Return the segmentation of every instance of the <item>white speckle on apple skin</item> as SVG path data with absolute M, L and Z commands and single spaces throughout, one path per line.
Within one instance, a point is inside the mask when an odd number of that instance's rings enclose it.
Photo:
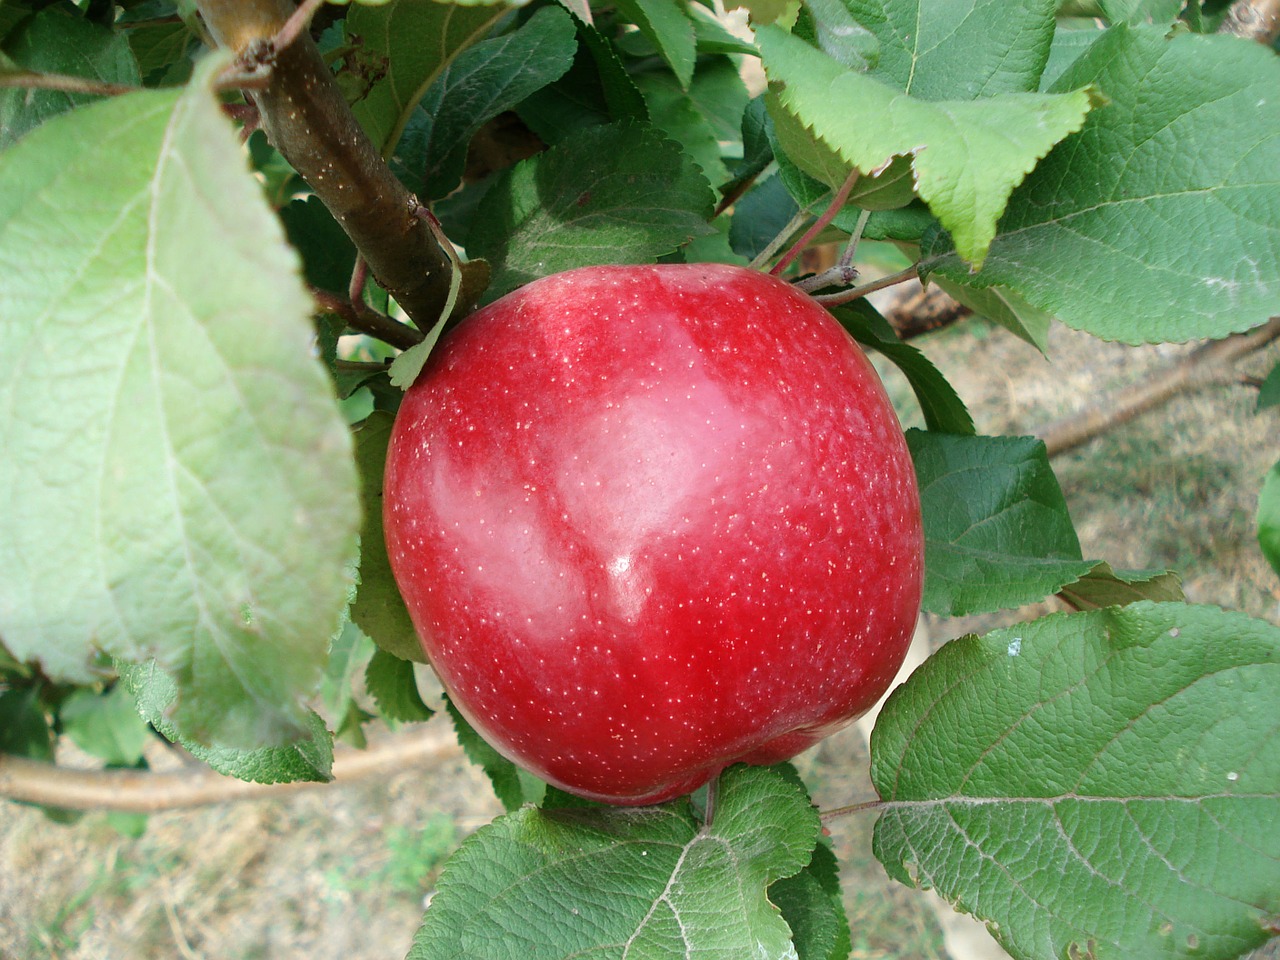
M 922 576 L 922 536 L 914 477 L 902 434 L 873 368 L 836 322 L 802 294 L 763 274 L 721 264 L 586 268 L 539 280 L 471 316 L 441 344 L 404 400 L 393 435 L 385 484 L 385 523 L 392 566 L 424 646 L 459 709 L 502 753 L 565 790 L 614 803 L 652 803 L 692 790 L 729 763 L 784 760 L 863 713 L 881 696 L 901 662 L 917 616 Z

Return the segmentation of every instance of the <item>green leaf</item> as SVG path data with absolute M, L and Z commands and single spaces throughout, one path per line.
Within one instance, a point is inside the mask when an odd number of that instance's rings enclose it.
M 1264 555 L 1276 573 L 1280 575 L 1280 461 L 1268 472 L 1259 495 L 1259 503 L 1257 513 L 1258 542 Z
M 174 679 L 155 661 L 143 664 L 117 663 L 121 681 L 131 695 L 142 718 L 168 739 L 181 745 L 197 758 L 219 773 L 247 781 L 269 784 L 302 781 L 325 782 L 330 781 L 333 758 L 332 739 L 323 721 L 315 712 L 307 711 L 304 735 L 291 743 L 242 749 L 234 745 L 201 743 L 183 735 L 180 729 L 172 720 L 173 709 L 180 692 Z
M 408 187 L 425 200 L 443 198 L 457 187 L 464 171 L 468 147 L 474 135 L 489 120 L 514 107 L 536 91 L 561 77 L 571 66 L 577 46 L 573 19 L 559 7 L 548 7 L 538 11 L 520 29 L 470 46 L 442 69 L 413 113 L 396 148 L 393 170 Z
M 765 893 L 770 882 L 799 872 L 809 860 L 819 830 L 818 818 L 801 788 L 768 769 L 739 766 L 722 773 L 713 824 L 702 826 L 686 800 L 648 808 L 520 809 L 473 833 L 446 866 L 409 956 L 410 960 L 465 956 L 493 960 L 537 960 L 571 956 L 704 957 L 708 960 L 795 956 L 789 929 Z
M 1053 320 L 1051 315 L 1033 306 L 1016 293 L 1005 287 L 997 286 L 977 288 L 960 284 L 934 274 L 930 278 L 930 282 L 935 283 L 946 293 L 979 315 L 995 322 L 1047 355 L 1048 349 L 1048 336 Z
M 537 804 L 542 802 L 547 790 L 547 784 L 524 771 L 499 753 L 480 736 L 447 696 L 445 700 L 446 709 L 452 721 L 458 741 L 468 759 L 481 768 L 491 782 L 495 794 L 508 812 L 513 812 L 528 803 Z
M 1079 544 L 1060 488 L 1052 472 L 1043 443 L 1031 437 L 958 436 L 911 430 L 906 433 L 919 482 L 925 535 L 925 578 L 923 608 L 934 613 L 953 616 L 1011 608 L 1038 601 L 1087 574 L 1096 564 L 1082 559 Z
M 1172 23 L 1178 16 L 1184 5 L 1184 0 L 1098 0 L 1106 18 L 1113 23 L 1153 23 L 1163 26 Z
M 1118 606 L 1145 600 L 1164 602 L 1185 600 L 1180 577 L 1171 570 L 1115 570 L 1108 563 L 1100 562 L 1089 572 L 1073 583 L 1065 585 L 1059 592 L 1060 596 L 1078 609 L 1090 609 L 1111 606 Z
M 416 685 L 413 664 L 409 661 L 401 659 L 382 649 L 377 649 L 370 660 L 365 673 L 366 688 L 378 706 L 380 714 L 387 720 L 394 723 L 420 722 L 429 719 L 435 713 L 423 702 Z
M 928 429 L 943 433 L 971 435 L 975 432 L 974 423 L 963 402 L 950 384 L 927 357 L 915 347 L 900 340 L 892 328 L 873 306 L 863 300 L 829 310 L 860 344 L 880 352 L 901 370 L 916 395 Z
M 959 908 L 983 920 L 1014 959 L 1122 960 L 1235 957 L 1266 941 L 1280 911 L 1280 751 L 1275 750 L 1280 683 L 1280 629 L 1218 608 L 1144 603 L 1050 618 L 948 643 L 887 700 L 872 737 L 872 779 L 884 803 L 874 834 L 874 851 L 892 876 L 908 884 L 932 888 Z
M 729 178 L 722 156 L 720 143 L 737 139 L 748 100 L 748 93 L 731 61 L 721 56 L 700 65 L 686 91 L 667 73 L 653 72 L 637 76 L 637 83 L 646 101 L 651 122 L 671 139 L 677 141 L 711 183 L 719 184 Z
M 894 157 L 911 157 L 916 192 L 949 231 L 961 256 L 980 266 L 1011 192 L 1053 146 L 1081 126 L 1097 99 L 1089 89 L 1064 94 L 1002 93 L 980 100 L 927 101 L 914 98 L 871 76 L 851 71 L 777 26 L 759 27 L 757 37 L 770 81 L 784 85 L 777 97 L 783 106 L 853 168 L 872 175 L 888 167 Z M 841 110 L 831 110 L 831 103 L 841 103 Z
M 384 538 L 382 495 L 386 455 L 394 418 L 389 412 L 377 411 L 370 415 L 355 435 L 357 467 L 360 473 L 362 494 L 364 502 L 358 589 L 350 613 L 352 621 L 382 649 L 403 660 L 425 661 L 425 655 L 392 573 Z
M 849 923 L 844 909 L 837 859 L 826 842 L 820 841 L 814 850 L 812 859 L 802 872 L 775 882 L 769 889 L 769 898 L 779 909 L 785 921 L 792 931 L 798 960 L 847 960 L 852 950 Z
M 46 73 L 67 74 L 101 82 L 137 85 L 141 83 L 138 66 L 125 35 L 90 21 L 62 6 L 43 10 L 24 22 L 5 43 L 4 52 L 12 63 L 22 69 Z M 30 90 L 19 87 L 0 88 L 0 149 L 7 147 L 51 117 L 81 105 L 99 100 L 97 96 L 46 90 Z
M 1276 406 L 1280 406 L 1280 363 L 1277 363 L 1264 380 L 1259 389 L 1257 409 L 1259 411 Z
M 694 237 L 712 232 L 706 221 L 712 213 L 713 194 L 706 180 L 679 147 L 640 124 L 624 124 L 587 129 L 506 172 L 481 201 L 467 251 L 491 262 L 494 276 L 485 297 L 492 300 L 534 279 L 580 265 L 650 263 Z
M 384 157 L 392 155 L 414 110 L 435 80 L 461 52 L 483 37 L 508 9 L 500 3 L 491 5 L 425 2 L 418 0 L 394 0 L 380 5 L 354 5 L 345 19 L 348 42 L 359 36 L 358 56 L 368 73 L 378 79 L 351 108 Z
M 1105 31 L 1095 19 L 1081 22 L 1060 22 L 1053 38 L 1048 59 L 1040 78 L 1040 90 L 1050 90 L 1062 75 Z
M 168 81 L 170 70 L 188 68 L 193 54 L 201 49 L 199 38 L 182 22 L 143 22 L 129 25 L 124 34 L 137 61 L 138 70 L 144 82 Z
M 130 767 L 142 760 L 143 748 L 149 733 L 137 710 L 128 689 L 121 683 L 102 693 L 83 688 L 73 691 L 59 708 L 59 718 L 63 732 L 82 750 L 115 766 Z
M 879 56 L 871 75 L 919 99 L 933 101 L 973 100 L 1001 93 L 1036 91 L 1054 33 L 1057 0 L 971 0 L 965 3 L 942 3 L 925 0 L 844 0 L 856 23 L 870 31 L 879 42 Z
M 696 56 L 696 33 L 683 0 L 618 0 L 617 6 L 622 15 L 638 27 L 642 35 L 652 43 L 674 74 L 681 87 L 687 88 L 692 80 Z
M 52 762 L 54 758 L 54 736 L 45 711 L 39 700 L 39 689 L 34 687 L 0 690 L 0 754 L 10 754 L 38 760 Z
M 341 295 L 345 298 L 349 291 L 351 278 L 357 255 L 356 247 L 318 196 L 310 195 L 304 198 L 292 199 L 279 211 L 289 242 L 301 254 L 307 282 L 314 287 Z
M 800 210 L 780 175 L 772 175 L 758 183 L 735 203 L 729 230 L 730 243 L 733 250 L 748 260 L 753 260 L 766 249 L 772 240 L 786 228 Z
M 15 375 L 0 385 L 0 493 L 6 505 L 0 524 L 0 636 L 19 659 L 39 661 L 52 679 L 86 681 L 96 649 L 127 660 L 159 659 L 181 688 L 174 719 L 186 737 L 239 745 L 285 742 L 310 730 L 304 702 L 320 681 L 328 645 L 345 607 L 358 507 L 350 438 L 323 367 L 313 358 L 312 300 L 299 280 L 299 264 L 244 161 L 243 153 L 209 86 L 223 59 L 209 57 L 187 92 L 141 92 L 86 107 L 47 122 L 0 157 L 0 329 Z
M 1091 113 L 1082 131 L 1043 161 L 1012 198 L 982 269 L 978 274 L 943 242 L 925 247 L 921 271 L 974 287 L 1003 285 L 1069 325 L 1109 339 L 1135 343 L 1221 337 L 1256 326 L 1280 311 L 1280 193 L 1275 184 L 1280 164 L 1280 61 L 1259 44 L 1228 37 L 1178 34 L 1167 40 L 1162 29 L 1115 27 L 1093 44 L 1055 84 L 1055 90 L 1093 83 L 1112 100 L 1108 108 Z

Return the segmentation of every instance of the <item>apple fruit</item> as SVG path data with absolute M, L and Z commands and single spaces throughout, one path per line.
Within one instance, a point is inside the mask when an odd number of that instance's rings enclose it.
M 733 265 L 583 267 L 535 281 L 472 314 L 443 339 L 404 398 L 390 439 L 384 488 L 385 533 L 393 573 L 429 659 L 456 707 L 500 753 L 553 785 L 583 797 L 618 804 L 652 804 L 690 792 L 734 762 L 770 764 L 792 757 L 870 708 L 886 690 L 903 658 L 917 618 L 922 584 L 923 533 L 913 468 L 896 415 L 871 364 L 839 324 L 810 298 L 774 277 Z

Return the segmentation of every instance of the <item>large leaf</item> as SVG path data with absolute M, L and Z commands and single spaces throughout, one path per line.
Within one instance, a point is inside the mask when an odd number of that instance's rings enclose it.
M 696 59 L 696 44 L 695 27 L 685 7 L 685 0 L 619 0 L 618 8 L 656 48 L 659 54 L 671 69 L 681 86 L 687 88 L 692 78 Z
M 137 85 L 141 82 L 138 66 L 125 35 L 83 18 L 76 12 L 57 6 L 43 10 L 23 23 L 5 43 L 5 54 L 16 67 L 37 72 L 72 75 L 99 82 Z M 86 94 L 74 94 L 48 90 L 30 90 L 19 87 L 0 88 L 0 150 L 8 146 L 28 131 L 54 115 L 99 98 Z
M 1112 100 L 1108 107 L 1091 113 L 1082 131 L 1047 157 L 1012 198 L 980 273 L 972 274 L 964 248 L 952 253 L 944 236 L 926 248 L 922 271 L 974 286 L 1004 285 L 1070 325 L 1109 339 L 1133 342 L 1219 337 L 1255 326 L 1280 310 L 1280 97 L 1280 61 L 1261 45 L 1229 37 L 1179 34 L 1168 40 L 1161 29 L 1116 27 L 1098 40 L 1058 79 L 1057 91 L 1093 82 Z
M 1054 617 L 948 643 L 888 699 L 872 737 L 872 779 L 884 803 L 874 838 L 875 852 L 895 879 L 933 888 L 960 908 L 986 921 L 1005 949 L 1018 959 L 1141 960 L 1235 957 L 1274 935 L 1280 911 L 1280 750 L 1280 629 L 1214 608 L 1146 603 Z
M 764 26 L 756 32 L 769 80 L 782 84 L 778 102 L 851 166 L 868 175 L 886 168 L 894 157 L 911 157 L 916 192 L 952 234 L 956 248 L 966 260 L 980 266 L 1011 191 L 1055 144 L 1081 127 L 1096 98 L 1088 89 L 1059 94 L 1005 92 L 979 100 L 922 100 L 903 93 L 893 85 L 847 68 L 777 26 Z
M 464 169 L 468 147 L 473 136 L 485 123 L 563 75 L 571 66 L 577 46 L 573 19 L 560 8 L 550 7 L 541 10 L 517 30 L 473 45 L 443 68 L 412 115 L 396 150 L 394 169 L 407 186 L 425 200 L 441 198 L 457 187 Z
M 491 300 L 536 278 L 576 266 L 651 262 L 696 236 L 712 232 L 706 222 L 712 210 L 712 192 L 705 178 L 675 143 L 666 140 L 641 124 L 623 124 L 587 129 L 507 172 L 482 199 L 467 251 L 488 260 L 494 269 L 487 297 Z
M 235 744 L 277 742 L 308 733 L 303 699 L 314 690 L 347 598 L 346 562 L 354 553 L 358 508 L 350 439 L 325 372 L 312 356 L 311 300 L 299 278 L 299 264 L 252 176 L 209 84 L 221 61 L 211 58 L 187 93 L 139 92 L 50 120 L 0 156 L 0 321 L 8 372 L 0 386 L 0 543 L 0 634 L 19 659 L 37 659 L 56 680 L 86 681 L 97 649 L 131 661 L 157 657 L 180 686 L 176 720 L 186 736 Z
M 629 810 L 597 807 L 544 810 L 526 807 L 473 833 L 446 866 L 409 956 L 410 960 L 465 957 L 489 960 L 538 960 L 573 956 L 704 957 L 710 960 L 795 956 L 789 929 L 765 893 L 770 882 L 797 873 L 809 862 L 818 833 L 818 818 L 800 787 L 768 769 L 738 766 L 722 774 L 713 823 L 702 826 L 686 801 Z
M 458 54 L 483 37 L 508 8 L 499 3 L 494 5 L 423 2 L 419 0 L 393 0 L 381 5 L 353 5 L 346 18 L 347 38 L 359 37 L 355 50 L 362 69 L 374 82 L 351 107 L 379 150 L 390 157 L 416 106 L 439 75 Z
M 1036 90 L 1054 34 L 1057 0 L 968 0 L 962 3 L 945 3 L 934 0 L 844 0 L 856 22 L 873 33 L 879 42 L 879 57 L 872 74 L 914 97 L 926 100 L 971 100 L 999 93 Z
M 943 615 L 959 615 L 1015 607 L 1040 600 L 1090 572 L 1096 564 L 1082 559 L 1079 543 L 1059 485 L 1050 468 L 1043 443 L 1030 437 L 959 436 L 911 430 L 906 433 L 920 487 L 926 554 L 923 608 Z
M 495 794 L 508 812 L 514 812 L 527 803 L 541 803 L 548 786 L 542 781 L 518 767 L 499 753 L 479 735 L 446 696 L 445 705 L 459 744 L 470 761 L 481 768 L 490 781 Z

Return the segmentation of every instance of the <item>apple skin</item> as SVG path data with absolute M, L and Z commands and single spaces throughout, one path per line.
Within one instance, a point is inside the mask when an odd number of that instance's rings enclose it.
M 923 536 L 913 467 L 895 414 L 872 365 L 836 321 L 811 299 L 775 278 L 737 266 L 680 265 L 581 268 L 535 281 L 471 315 L 443 340 L 402 402 L 390 442 L 384 488 L 385 531 L 392 570 L 425 649 L 454 704 L 497 751 L 560 789 L 591 799 L 627 806 L 660 802 L 694 790 L 733 762 L 771 764 L 790 758 L 869 709 L 886 690 L 903 659 L 916 621 L 922 588 Z

